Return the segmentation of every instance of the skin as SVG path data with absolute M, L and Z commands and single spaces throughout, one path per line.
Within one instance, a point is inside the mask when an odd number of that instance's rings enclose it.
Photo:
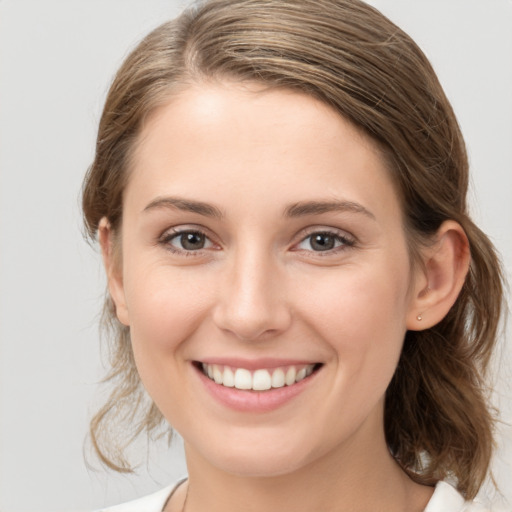
M 253 84 L 196 84 L 172 99 L 147 119 L 140 137 L 124 199 L 121 234 L 122 264 L 116 265 L 114 237 L 106 218 L 101 222 L 100 235 L 110 287 L 120 321 L 130 326 L 135 359 L 143 384 L 167 420 L 184 438 L 190 479 L 167 504 L 166 511 L 181 510 L 187 494 L 186 512 L 244 510 L 349 511 L 423 511 L 433 490 L 412 482 L 388 453 L 383 430 L 384 393 L 396 368 L 406 330 L 425 328 L 438 322 L 452 306 L 463 282 L 469 259 L 465 234 L 455 222 L 444 223 L 434 244 L 424 251 L 424 266 L 411 266 L 399 200 L 381 156 L 373 143 L 349 123 L 316 99 L 290 91 L 263 91 Z M 269 412 L 238 411 L 221 404 L 207 393 L 193 362 L 214 358 L 291 359 L 322 364 L 298 396 Z M 204 234 L 204 247 L 183 246 L 182 231 Z M 311 234 L 330 233 L 333 249 L 319 250 Z M 293 204 L 323 203 L 323 212 L 303 208 L 300 216 Z

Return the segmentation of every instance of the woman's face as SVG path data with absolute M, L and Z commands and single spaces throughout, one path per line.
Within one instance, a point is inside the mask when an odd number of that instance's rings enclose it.
M 399 201 L 381 156 L 371 141 L 323 103 L 302 94 L 283 90 L 263 91 L 253 85 L 218 84 L 192 86 L 154 113 L 144 125 L 125 194 L 122 227 L 122 268 L 109 282 L 120 320 L 130 326 L 135 359 L 143 383 L 163 414 L 184 438 L 188 455 L 195 461 L 242 475 L 272 475 L 288 473 L 329 455 L 384 445 L 382 414 L 385 391 L 397 364 L 406 330 L 416 319 L 413 288 L 418 285 L 410 266 Z

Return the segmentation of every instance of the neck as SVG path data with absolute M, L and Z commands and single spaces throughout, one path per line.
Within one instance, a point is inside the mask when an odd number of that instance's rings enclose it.
M 287 474 L 272 476 L 251 476 L 230 474 L 209 464 L 190 448 L 186 446 L 189 480 L 187 494 L 186 512 L 238 512 L 242 510 L 249 512 L 282 512 L 290 509 L 296 512 L 337 512 L 342 511 L 359 512 L 371 510 L 405 511 L 410 512 L 423 510 L 432 494 L 432 489 L 418 485 L 410 480 L 390 455 L 383 437 L 362 450 L 358 443 L 347 446 L 341 446 L 310 464 Z

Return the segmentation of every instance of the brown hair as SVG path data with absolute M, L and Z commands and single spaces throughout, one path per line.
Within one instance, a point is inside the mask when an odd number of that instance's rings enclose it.
M 301 91 L 325 102 L 378 143 L 386 157 L 401 200 L 413 260 L 419 246 L 433 236 L 443 221 L 451 218 L 461 224 L 469 240 L 472 264 L 461 294 L 447 316 L 434 327 L 420 332 L 407 331 L 401 358 L 385 398 L 385 433 L 391 453 L 412 478 L 426 485 L 447 477 L 455 478 L 460 491 L 468 498 L 474 497 L 487 474 L 493 449 L 493 420 L 484 379 L 496 340 L 502 302 L 502 276 L 499 262 L 490 240 L 471 222 L 467 210 L 468 163 L 463 138 L 450 105 L 427 58 L 409 36 L 373 8 L 358 0 L 210 0 L 199 4 L 150 33 L 126 59 L 111 87 L 100 123 L 95 158 L 84 182 L 83 207 L 87 232 L 94 239 L 101 217 L 107 217 L 115 232 L 121 223 L 123 191 L 128 178 L 130 158 L 144 118 L 179 89 L 192 82 L 220 79 L 259 82 L 271 88 L 285 88 Z M 106 297 L 106 320 L 113 329 L 111 371 L 106 379 L 116 384 L 108 401 L 91 422 L 91 438 L 101 459 L 114 470 L 131 470 L 122 450 L 143 431 L 151 433 L 162 423 L 162 416 L 151 401 L 146 402 L 133 360 L 128 329 L 118 322 L 110 299 Z M 114 444 L 107 427 L 115 420 L 126 426 L 128 438 L 126 445 Z

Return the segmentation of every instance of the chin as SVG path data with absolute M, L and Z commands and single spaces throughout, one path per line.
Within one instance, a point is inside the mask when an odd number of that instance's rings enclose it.
M 304 443 L 284 447 L 282 442 L 278 445 L 269 442 L 264 446 L 257 442 L 249 443 L 240 443 L 232 441 L 228 444 L 215 444 L 224 447 L 221 451 L 211 451 L 211 445 L 207 452 L 203 452 L 203 457 L 209 460 L 209 463 L 224 472 L 242 477 L 256 477 L 260 478 L 282 476 L 295 472 L 309 464 L 320 455 L 317 449 L 313 455 L 313 450 L 309 451 L 305 449 Z
M 284 476 L 292 473 L 298 470 L 305 465 L 305 461 L 295 460 L 289 460 L 282 459 L 278 460 L 274 457 L 270 457 L 264 458 L 261 455 L 250 458 L 234 457 L 224 461 L 218 461 L 217 467 L 225 472 L 242 477 L 265 478 Z

